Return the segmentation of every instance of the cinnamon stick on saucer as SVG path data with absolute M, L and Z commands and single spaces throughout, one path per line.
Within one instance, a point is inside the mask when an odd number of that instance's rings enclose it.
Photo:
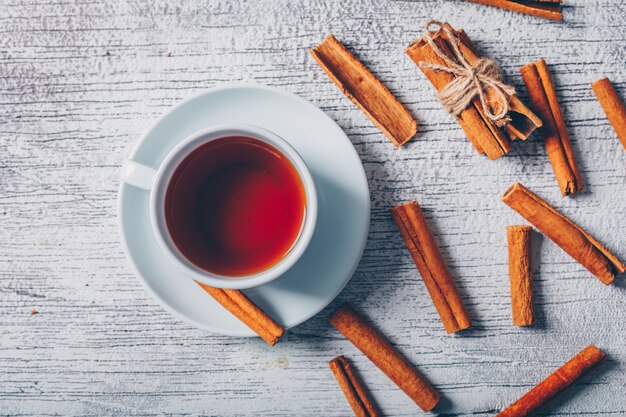
M 515 402 L 495 416 L 498 417 L 522 417 L 527 416 L 561 391 L 571 385 L 585 373 L 596 365 L 605 361 L 608 356 L 594 345 L 590 345 L 579 353 Z
M 446 264 L 437 246 L 420 207 L 417 202 L 415 201 L 399 205 L 391 209 L 392 216 L 408 248 L 418 270 L 427 288 L 447 333 L 453 333 L 470 327 L 471 323 L 462 301 L 458 293 Z
M 397 350 L 377 331 L 355 312 L 349 304 L 345 303 L 335 312 L 330 316 L 329 321 L 337 330 L 353 344 L 381 370 L 420 407 L 425 411 L 433 409 L 440 399 L 440 395 L 433 387 L 408 361 L 401 353 Z
M 534 16 L 559 21 L 563 20 L 563 16 L 561 12 L 561 0 L 488 0 L 467 0 L 476 3 L 478 3 L 501 8 Z
M 489 83 L 482 86 L 485 97 L 485 106 L 479 96 L 474 97 L 461 112 L 452 111 L 470 141 L 480 154 L 485 154 L 491 159 L 496 159 L 511 151 L 511 140 L 518 139 L 526 140 L 534 130 L 542 124 L 541 120 L 517 98 L 512 87 L 504 85 L 499 79 L 493 80 Z M 419 67 L 441 96 L 452 85 L 462 83 L 467 85 L 468 80 L 460 78 L 460 74 L 468 74 L 467 65 L 472 66 L 485 67 L 487 63 L 496 64 L 481 57 L 476 47 L 463 30 L 454 30 L 448 23 L 428 22 L 425 36 L 412 44 L 406 49 L 406 53 Z M 493 121 L 486 112 L 501 113 L 504 109 L 502 99 L 507 101 L 508 113 Z M 505 88 L 501 91 L 497 90 L 491 85 L 494 80 Z M 430 25 L 438 25 L 439 29 L 433 32 L 429 29 Z M 491 71 L 489 77 L 500 78 Z M 447 57 L 448 61 L 444 60 L 442 56 Z M 462 97 L 466 94 L 457 94 Z M 430 38 L 434 47 L 429 42 Z
M 523 80 L 527 87 L 532 106 L 542 119 L 544 123 L 540 130 L 560 189 L 563 196 L 574 194 L 582 190 L 583 186 L 562 115 L 553 84 L 545 61 L 543 59 L 534 63 L 526 65 L 520 68 Z
M 515 326 L 529 326 L 533 324 L 534 318 L 533 296 L 532 285 L 532 277 L 530 269 L 530 239 L 532 227 L 528 226 L 508 226 L 507 228 L 511 299 L 513 322 Z
M 332 35 L 328 35 L 321 44 L 310 50 L 310 53 L 331 79 L 344 94 L 365 113 L 368 118 L 399 148 L 415 135 L 417 130 L 417 122 L 404 107 L 380 81 Z
M 201 283 L 197 282 L 206 292 L 225 308 L 249 327 L 271 346 L 275 345 L 284 333 L 284 328 L 277 323 L 244 295 L 241 291 L 237 290 L 221 289 L 208 286 Z
M 607 118 L 613 127 L 618 137 L 625 149 L 626 149 L 626 107 L 615 90 L 611 82 L 608 78 L 603 78 L 593 83 L 592 88 L 598 99 L 605 113 Z
M 519 183 L 516 183 L 505 192 L 502 200 L 526 219 L 592 273 L 601 281 L 607 285 L 613 281 L 616 275 L 626 271 L 626 265 L 594 238 L 569 219 L 528 189 Z
M 379 415 L 377 410 L 367 393 L 362 381 L 353 370 L 348 359 L 341 355 L 330 361 L 329 365 L 339 385 L 354 413 L 358 417 L 378 417 Z

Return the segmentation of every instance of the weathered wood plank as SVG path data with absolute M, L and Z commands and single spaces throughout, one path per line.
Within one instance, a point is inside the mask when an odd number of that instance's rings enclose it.
M 0 9 L 0 207 L 0 415 L 32 416 L 155 415 L 285 416 L 306 415 L 345 416 L 350 412 L 325 363 L 339 353 L 350 357 L 387 416 L 414 416 L 419 410 L 325 321 L 328 314 L 345 299 L 364 311 L 443 393 L 445 400 L 437 412 L 451 416 L 490 415 L 513 400 L 584 346 L 596 342 L 613 360 L 544 410 L 544 415 L 625 415 L 626 289 L 623 279 L 607 289 L 547 239 L 535 239 L 533 246 L 538 325 L 528 330 L 511 326 L 504 226 L 523 221 L 498 200 L 507 186 L 518 179 L 562 209 L 623 258 L 626 223 L 626 157 L 588 84 L 608 75 L 626 96 L 626 11 L 620 0 L 567 0 L 562 24 L 459 1 L 282 0 L 169 2 L 165 1 L 3 0 Z M 347 132 L 364 162 L 372 193 L 372 227 L 363 260 L 352 281 L 331 307 L 291 332 L 272 350 L 258 340 L 213 336 L 187 326 L 163 311 L 144 291 L 124 259 L 116 223 L 117 178 L 120 165 L 144 129 L 167 108 L 199 90 L 234 81 L 249 81 L 278 86 L 307 98 L 327 112 Z M 465 28 L 484 53 L 497 60 L 525 98 L 517 67 L 543 57 L 550 64 L 587 191 L 571 200 L 561 198 L 543 147 L 536 136 L 496 162 L 478 157 L 456 123 L 441 108 L 430 85 L 403 52 L 406 45 L 420 36 L 422 23 L 431 16 Z M 332 31 L 398 96 L 420 123 L 418 136 L 398 151 L 331 83 L 308 55 L 307 49 Z M 387 211 L 390 205 L 417 198 L 421 203 L 475 323 L 474 329 L 454 337 L 446 335 Z

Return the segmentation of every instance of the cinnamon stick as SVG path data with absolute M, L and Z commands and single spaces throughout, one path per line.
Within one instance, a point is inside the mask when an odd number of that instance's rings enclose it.
M 580 175 L 573 153 L 554 87 L 545 61 L 543 59 L 534 63 L 526 65 L 520 68 L 523 80 L 527 87 L 532 105 L 542 119 L 544 123 L 540 129 L 561 193 L 565 196 L 576 193 L 582 190 L 583 186 Z
M 515 184 L 507 190 L 502 198 L 504 202 L 516 211 L 564 250 L 568 254 L 580 263 L 606 285 L 610 284 L 614 279 L 616 275 L 626 271 L 626 265 L 594 238 L 569 219 L 528 189 L 519 183 Z
M 376 126 L 383 131 L 396 146 L 400 147 L 414 136 L 417 130 L 417 123 L 407 110 L 377 78 L 332 35 L 328 35 L 321 44 L 310 50 L 310 53 L 335 84 L 353 103 L 357 105 Z
M 440 399 L 440 395 L 435 389 L 408 361 L 404 356 L 389 343 L 387 339 L 367 323 L 362 317 L 357 314 L 349 304 L 345 303 L 335 312 L 330 316 L 329 321 L 341 334 L 353 344 L 382 371 L 425 412 L 433 409 Z
M 587 371 L 596 365 L 605 361 L 608 356 L 594 345 L 590 345 L 583 350 L 515 402 L 498 414 L 496 417 L 520 417 L 527 416 L 561 391 L 571 385 Z
M 607 118 L 613 127 L 618 137 L 625 149 L 626 149 L 626 108 L 623 101 L 622 101 L 608 78 L 603 78 L 593 83 L 592 88 L 598 99 L 605 113 Z
M 284 328 L 277 323 L 268 315 L 251 301 L 239 290 L 221 289 L 208 286 L 201 283 L 197 282 L 206 292 L 225 308 L 249 327 L 271 346 L 275 345 L 284 333 Z
M 341 389 L 356 417 L 375 417 L 379 416 L 378 412 L 372 401 L 369 397 L 361 379 L 355 374 L 347 358 L 345 358 L 342 354 L 329 362 L 329 365 Z
M 462 301 L 458 293 L 446 264 L 437 246 L 420 207 L 417 202 L 415 201 L 399 205 L 391 209 L 392 216 L 408 248 L 418 270 L 426 286 L 447 333 L 453 333 L 470 327 L 471 323 Z
M 490 120 L 487 116 L 480 99 L 476 97 L 471 104 L 456 117 L 458 122 L 479 154 L 485 154 L 491 159 L 497 159 L 510 151 L 511 147 L 510 141 L 516 139 L 525 139 L 543 122 L 514 95 L 506 95 L 509 102 L 509 113 L 507 117 L 497 122 Z M 451 60 L 458 63 L 459 61 L 454 55 L 452 42 L 456 42 L 445 33 L 444 28 L 448 29 L 457 37 L 459 47 L 464 59 L 471 65 L 475 65 L 481 58 L 474 44 L 463 30 L 455 30 L 445 22 L 442 27 L 432 35 L 434 44 Z M 406 50 L 407 54 L 418 66 L 422 63 L 432 64 L 442 66 L 448 66 L 446 62 L 435 52 L 424 37 L 411 44 Z M 420 67 L 422 71 L 439 93 L 449 84 L 455 80 L 455 76 L 449 72 Z M 502 106 L 498 102 L 498 96 L 492 87 L 487 87 L 484 92 L 490 109 L 500 111 Z
M 529 226 L 507 226 L 510 286 L 513 323 L 517 326 L 529 326 L 533 324 L 534 318 L 533 296 L 529 254 L 530 250 L 530 239 L 532 228 Z
M 487 5 L 522 13 L 538 17 L 560 21 L 564 19 L 561 11 L 561 0 L 554 1 L 546 0 L 533 1 L 513 0 L 468 0 L 468 1 Z

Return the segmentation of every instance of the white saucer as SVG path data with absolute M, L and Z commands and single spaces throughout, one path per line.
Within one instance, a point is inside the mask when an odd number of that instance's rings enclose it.
M 162 116 L 141 139 L 129 157 L 134 161 L 156 168 L 175 144 L 192 133 L 216 124 L 243 123 L 256 125 L 274 132 L 290 143 L 301 154 L 316 182 L 319 204 L 319 214 L 315 233 L 307 251 L 291 270 L 275 281 L 260 287 L 244 291 L 251 299 L 285 328 L 296 326 L 318 313 L 334 299 L 348 282 L 357 266 L 365 246 L 369 227 L 370 208 L 369 191 L 364 170 L 358 155 L 346 135 L 337 124 L 318 108 L 301 98 L 277 89 L 262 86 L 239 85 L 229 87 L 212 89 L 182 102 Z M 137 275 L 151 294 L 168 310 L 194 326 L 220 334 L 245 337 L 255 335 L 248 327 L 234 317 L 171 264 L 156 243 L 149 221 L 148 192 L 122 183 L 119 192 L 119 216 L 121 233 L 126 253 Z

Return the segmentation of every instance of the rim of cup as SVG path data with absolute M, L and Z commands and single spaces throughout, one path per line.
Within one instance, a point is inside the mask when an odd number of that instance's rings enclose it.
M 156 171 L 150 187 L 150 221 L 160 247 L 187 277 L 206 285 L 227 289 L 245 289 L 259 286 L 273 281 L 289 270 L 305 252 L 314 234 L 318 212 L 317 191 L 311 174 L 305 162 L 296 150 L 285 140 L 273 132 L 258 126 L 246 124 L 224 124 L 210 127 L 193 133 L 176 145 L 167 155 Z M 165 195 L 173 174 L 183 160 L 198 147 L 217 139 L 232 136 L 247 136 L 264 142 L 276 149 L 290 161 L 296 170 L 302 182 L 306 198 L 305 214 L 300 232 L 288 252 L 275 265 L 251 275 L 239 276 L 224 276 L 209 272 L 195 265 L 181 252 L 170 237 L 165 216 Z M 131 161 L 135 166 L 140 165 Z

